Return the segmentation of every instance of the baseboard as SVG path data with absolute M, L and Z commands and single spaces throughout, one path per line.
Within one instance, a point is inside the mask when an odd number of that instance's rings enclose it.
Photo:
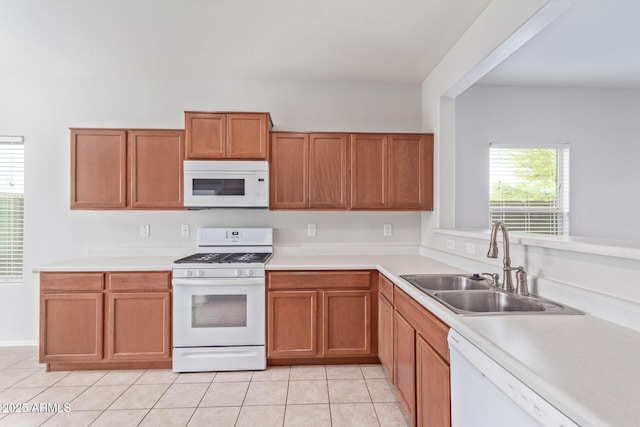
M 0 341 L 0 347 L 7 347 L 26 346 L 38 346 L 39 344 L 38 340 L 26 340 L 22 341 Z

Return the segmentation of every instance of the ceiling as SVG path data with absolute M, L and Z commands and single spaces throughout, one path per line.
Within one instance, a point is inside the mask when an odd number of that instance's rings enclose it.
M 570 8 L 563 14 L 480 80 L 476 84 L 485 85 L 554 86 L 573 87 L 640 88 L 640 26 L 638 22 L 640 15 L 640 0 L 573 0 Z
M 213 77 L 306 80 L 356 80 L 416 84 L 421 83 L 491 0 L 156 0 L 0 0 L 0 72 L 41 73 L 72 75 L 99 75 Z

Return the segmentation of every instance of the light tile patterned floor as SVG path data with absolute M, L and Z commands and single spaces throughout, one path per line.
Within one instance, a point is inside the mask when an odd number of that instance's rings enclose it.
M 38 364 L 37 347 L 0 347 L 0 427 L 37 426 L 217 426 L 340 427 L 359 426 L 401 427 L 410 425 L 392 386 L 385 377 L 383 369 L 378 365 L 271 367 L 265 371 L 176 374 L 168 370 L 45 372 L 44 365 Z M 68 404 L 70 411 L 65 413 L 63 404 Z M 24 408 L 24 413 L 15 412 Z

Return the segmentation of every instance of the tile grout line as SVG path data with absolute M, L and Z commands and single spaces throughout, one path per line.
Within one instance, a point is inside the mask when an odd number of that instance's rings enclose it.
M 137 425 L 138 426 L 139 426 L 143 423 L 145 418 L 150 414 L 151 410 L 153 410 L 157 404 L 168 391 L 175 382 L 176 381 L 178 377 L 176 376 L 171 383 L 168 383 L 168 386 L 162 394 L 151 407 L 147 411 L 147 412 L 140 421 Z M 149 372 L 149 370 L 146 370 L 138 379 L 135 383 L 130 386 L 132 386 L 136 384 L 138 380 L 144 376 L 145 374 Z M 155 384 L 139 384 L 142 385 L 157 385 Z M 141 408 L 144 409 L 146 408 Z

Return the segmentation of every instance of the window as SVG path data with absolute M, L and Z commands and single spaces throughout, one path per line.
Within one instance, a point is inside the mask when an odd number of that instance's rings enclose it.
M 568 144 L 552 145 L 540 145 L 525 147 L 519 147 L 500 144 L 490 144 L 490 222 L 503 221 L 511 231 L 556 235 L 569 235 L 569 148 Z
M 23 235 L 24 213 L 24 145 L 22 137 L 16 137 L 0 136 L 0 282 L 21 282 L 23 273 Z

